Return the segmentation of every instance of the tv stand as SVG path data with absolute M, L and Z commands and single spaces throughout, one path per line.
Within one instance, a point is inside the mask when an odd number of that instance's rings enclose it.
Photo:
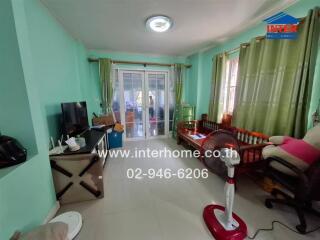
M 81 201 L 100 198 L 103 198 L 104 194 L 103 181 L 103 171 L 107 158 L 107 154 L 99 154 L 107 151 L 107 140 L 105 132 L 94 130 L 87 130 L 79 136 L 84 137 L 87 145 L 77 151 L 73 152 L 67 149 L 61 154 L 50 155 L 50 161 L 56 194 L 57 199 L 59 200 L 61 204 Z

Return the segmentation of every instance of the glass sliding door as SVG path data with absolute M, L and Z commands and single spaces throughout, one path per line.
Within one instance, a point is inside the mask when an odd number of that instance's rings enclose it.
M 147 137 L 165 136 L 167 132 L 167 107 L 168 103 L 167 98 L 167 89 L 166 85 L 167 80 L 167 76 L 166 72 L 146 72 L 146 88 L 147 92 L 146 96 L 148 99 L 146 100 L 148 109 L 147 114 Z
M 116 119 L 120 119 L 125 128 L 125 139 L 137 139 L 158 137 L 163 136 L 167 136 L 169 132 L 169 116 L 168 81 L 168 72 L 164 71 L 122 70 L 118 70 L 118 81 L 115 85 L 115 91 L 119 91 L 119 94 L 115 94 L 114 107 L 115 114 L 116 116 L 117 104 L 120 101 L 120 116 Z
M 119 71 L 120 81 L 123 94 L 121 116 L 122 122 L 125 126 L 125 130 L 126 138 L 132 138 L 130 139 L 139 138 L 145 138 L 145 114 L 144 107 L 145 109 L 144 98 L 144 73 L 137 71 Z

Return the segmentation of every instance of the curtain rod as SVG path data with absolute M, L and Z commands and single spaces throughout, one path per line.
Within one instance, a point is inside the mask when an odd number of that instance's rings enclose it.
M 173 64 L 158 63 L 150 62 L 145 62 L 129 61 L 123 61 L 111 60 L 112 63 L 119 64 L 127 64 L 142 65 L 147 66 L 145 65 L 161 66 L 165 66 L 170 67 L 175 65 Z M 91 62 L 99 62 L 99 59 L 89 58 L 88 57 L 88 61 Z M 185 65 L 186 68 L 190 68 L 193 66 L 191 65 Z
M 222 56 L 221 54 L 226 53 L 227 54 L 231 54 L 240 50 L 240 46 L 237 47 L 232 49 L 231 49 L 227 51 L 225 51 L 222 53 L 217 54 L 217 55 L 221 55 Z M 215 57 L 213 57 L 212 60 L 213 62 L 215 59 Z
M 231 49 L 225 52 L 228 54 L 231 54 L 240 50 L 240 46 L 237 47 L 232 49 Z

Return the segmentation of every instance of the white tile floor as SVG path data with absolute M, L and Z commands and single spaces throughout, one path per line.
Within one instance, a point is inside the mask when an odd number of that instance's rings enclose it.
M 77 239 L 86 240 L 206 240 L 213 239 L 202 220 L 202 211 L 204 206 L 211 202 L 222 203 L 224 199 L 223 192 L 224 182 L 214 174 L 210 174 L 208 178 L 199 180 L 194 179 L 182 180 L 175 178 L 169 180 L 159 179 L 153 179 L 131 180 L 126 178 L 126 169 L 131 168 L 141 168 L 145 170 L 149 168 L 169 168 L 173 169 L 186 168 L 203 168 L 202 164 L 196 159 L 133 159 L 109 158 L 105 170 L 104 180 L 105 186 L 105 199 L 61 206 L 60 213 L 70 210 L 75 210 L 83 213 L 84 225 Z M 257 228 L 269 228 L 272 220 L 276 219 L 286 223 L 294 228 L 297 222 L 296 214 L 289 208 L 278 206 L 271 210 L 264 207 L 264 200 L 268 195 L 260 189 L 249 179 L 242 177 L 239 181 L 239 185 L 235 201 L 235 212 L 245 220 L 248 226 L 250 236 L 254 233 Z M 320 239 L 320 231 L 304 236 L 293 233 L 277 225 L 273 232 L 261 232 L 256 239 L 277 239 L 281 240 Z M 134 142 L 126 142 L 125 149 L 145 148 L 156 149 L 167 147 L 173 149 L 181 149 L 172 138 Z M 320 225 L 320 219 L 308 216 L 311 226 Z

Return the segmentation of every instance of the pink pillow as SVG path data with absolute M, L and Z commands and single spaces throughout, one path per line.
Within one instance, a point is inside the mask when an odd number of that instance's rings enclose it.
M 291 155 L 296 157 L 296 158 L 300 159 L 309 165 L 320 158 L 320 150 L 316 148 L 302 139 L 297 139 L 290 137 L 284 137 L 284 141 L 283 142 L 279 147 Z

